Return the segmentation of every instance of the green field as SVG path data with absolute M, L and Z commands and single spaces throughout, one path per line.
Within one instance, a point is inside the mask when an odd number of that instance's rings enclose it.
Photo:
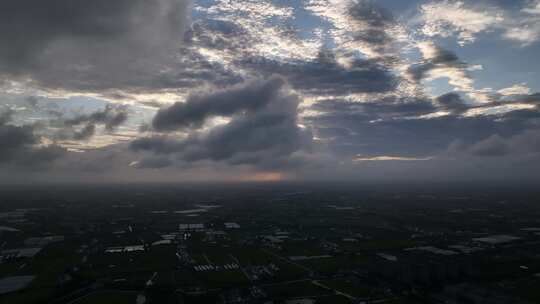
M 133 292 L 128 292 L 113 291 L 109 292 L 97 292 L 90 295 L 84 297 L 73 303 L 74 304 L 132 304 L 136 302 L 137 297 L 137 293 Z
M 332 292 L 320 287 L 315 285 L 311 281 L 308 280 L 304 281 L 300 281 L 291 283 L 275 284 L 262 287 L 272 298 L 279 299 L 284 299 L 300 297 L 317 297 L 325 295 L 332 295 Z
M 324 274 L 331 274 L 337 272 L 341 270 L 352 270 L 359 267 L 359 268 L 363 267 L 368 263 L 368 259 L 364 256 L 360 255 L 337 255 L 330 258 L 322 258 L 297 261 L 302 265 L 309 268 L 316 272 Z

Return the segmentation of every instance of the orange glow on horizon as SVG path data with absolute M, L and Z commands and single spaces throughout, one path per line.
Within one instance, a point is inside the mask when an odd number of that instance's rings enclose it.
M 243 181 L 264 182 L 276 182 L 285 180 L 287 177 L 284 173 L 280 172 L 256 172 L 258 173 L 251 174 L 242 178 Z

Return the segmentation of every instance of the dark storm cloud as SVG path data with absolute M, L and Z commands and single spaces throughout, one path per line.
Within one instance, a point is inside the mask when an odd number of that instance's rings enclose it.
M 150 137 L 143 137 L 135 140 L 130 143 L 130 148 L 135 151 L 151 151 L 157 154 L 171 154 L 185 149 L 186 145 L 183 141 L 176 140 L 165 136 L 154 136 Z
M 122 124 L 127 121 L 128 116 L 126 107 L 107 105 L 104 110 L 99 111 L 89 114 L 85 115 L 81 115 L 64 121 L 64 124 L 70 126 L 80 125 L 84 123 L 88 124 L 86 128 L 87 132 L 91 129 L 90 125 L 99 124 L 103 124 L 107 131 L 111 131 Z
M 258 58 L 252 58 L 239 63 L 242 67 L 246 67 L 252 70 L 256 73 L 263 73 L 267 75 L 278 74 L 286 78 L 294 88 L 307 93 L 315 95 L 346 95 L 354 93 L 376 93 L 393 91 L 398 86 L 398 79 L 391 73 L 387 67 L 375 61 L 360 59 L 355 59 L 348 68 L 337 63 L 332 57 L 322 52 L 316 60 L 308 62 L 292 63 L 286 63 Z
M 424 79 L 430 71 L 434 69 L 443 67 L 444 68 L 451 67 L 461 69 L 465 69 L 467 66 L 467 64 L 461 61 L 457 55 L 450 51 L 442 48 L 438 46 L 433 46 L 433 53 L 421 63 L 412 66 L 408 69 L 408 73 L 411 78 L 417 81 Z
M 368 106 L 361 104 L 354 104 L 328 103 L 324 102 L 316 107 L 324 112 L 317 116 L 306 118 L 314 127 L 314 131 L 319 137 L 330 141 L 329 145 L 337 155 L 393 155 L 418 156 L 433 155 L 445 150 L 452 142 L 459 140 L 466 145 L 474 144 L 495 134 L 505 138 L 514 136 L 529 129 L 538 127 L 539 111 L 523 110 L 500 114 L 464 117 L 459 115 L 451 115 L 427 118 L 421 118 L 411 113 L 392 111 L 387 117 L 381 110 L 370 111 Z M 328 132 L 328 130 L 341 130 L 341 132 Z
M 531 155 L 540 154 L 540 129 L 530 129 L 511 136 L 501 136 L 497 133 L 469 144 L 458 142 L 453 143 L 450 151 L 455 154 L 461 154 L 484 157 L 502 157 L 516 155 Z
M 54 137 L 58 140 L 64 140 L 85 141 L 93 137 L 96 133 L 98 126 L 104 126 L 106 132 L 112 132 L 118 127 L 126 122 L 128 118 L 128 110 L 126 106 L 118 106 L 107 104 L 103 110 L 100 110 L 87 114 L 78 115 L 74 117 L 66 119 L 63 113 L 55 120 L 48 121 L 53 125 L 59 124 L 62 128 L 58 131 L 55 132 Z
M 174 154 L 177 159 L 187 162 L 191 162 L 209 160 L 217 162 L 226 162 L 230 164 L 246 164 L 258 166 L 270 163 L 286 163 L 294 152 L 308 149 L 312 143 L 312 136 L 310 130 L 298 127 L 298 105 L 300 101 L 298 97 L 290 93 L 284 86 L 284 81 L 280 78 L 273 77 L 267 80 L 249 82 L 241 86 L 216 92 L 206 95 L 199 95 L 196 101 L 208 103 L 203 114 L 195 105 L 195 111 L 182 107 L 173 117 L 182 119 L 175 120 L 172 126 L 191 126 L 195 128 L 206 118 L 212 115 L 227 115 L 231 117 L 231 121 L 224 125 L 215 127 L 207 132 L 193 132 L 185 139 L 177 139 L 172 136 L 159 136 L 137 139 L 131 143 L 131 149 L 135 151 L 149 151 L 159 154 Z M 228 103 L 232 109 L 223 111 L 218 103 L 222 101 Z M 186 113 L 198 113 L 194 116 L 190 115 L 189 124 L 185 124 Z
M 188 153 L 185 153 L 183 158 L 187 160 L 198 160 L 207 158 L 219 161 L 233 158 L 235 156 L 241 159 L 245 162 L 257 163 L 260 161 L 257 157 L 253 158 L 254 154 L 258 154 L 262 157 L 267 156 L 286 156 L 304 147 L 310 140 L 310 134 L 297 126 L 296 116 L 292 113 L 280 112 L 269 112 L 265 113 L 260 113 L 250 116 L 239 117 L 224 127 L 214 129 L 207 136 L 191 139 L 188 143 Z M 245 157 L 242 157 L 241 153 L 246 153 Z
M 455 114 L 459 114 L 466 111 L 470 108 L 461 97 L 459 94 L 451 92 L 451 93 L 444 94 L 436 98 L 436 102 L 442 109 L 450 112 Z
M 96 0 L 92 1 L 80 0 L 52 0 L 48 1 L 28 0 L 4 0 L 0 5 L 0 76 L 30 78 L 43 85 L 56 88 L 86 89 L 91 90 L 143 85 L 146 76 L 142 72 L 159 71 L 160 64 L 169 51 L 175 48 L 182 39 L 187 1 L 181 0 Z
M 34 133 L 35 126 L 20 126 L 10 125 L 11 118 L 11 114 L 0 113 L 0 163 L 5 164 L 13 164 L 23 166 L 30 166 L 41 165 L 51 161 L 61 156 L 65 153 L 64 149 L 54 145 L 39 147 L 34 146 L 39 142 L 39 138 Z
M 73 139 L 76 140 L 86 140 L 90 138 L 95 134 L 95 130 L 96 128 L 94 124 L 88 124 L 79 131 L 75 131 L 73 134 Z
M 417 98 L 389 97 L 373 100 L 368 100 L 361 102 L 349 102 L 337 99 L 323 100 L 318 102 L 311 107 L 314 110 L 329 115 L 336 114 L 340 115 L 361 117 L 367 121 L 372 121 L 385 118 L 389 118 L 396 119 L 408 117 L 416 117 L 434 112 L 436 109 L 428 98 Z
M 397 59 L 394 48 L 396 42 L 396 38 L 392 36 L 392 31 L 396 29 L 398 23 L 391 12 L 377 5 L 371 1 L 353 1 L 349 7 L 349 15 L 354 26 L 354 31 L 352 34 L 352 39 L 369 47 L 371 51 L 379 55 L 386 62 L 390 64 Z
M 5 159 L 10 156 L 12 156 L 19 150 L 27 147 L 27 146 L 35 144 L 37 140 L 36 139 L 33 133 L 33 128 L 29 126 L 20 127 L 11 125 L 4 124 L 0 126 L 0 142 L 2 143 L 0 153 L 0 159 Z
M 152 124 L 155 129 L 160 131 L 173 130 L 184 128 L 197 128 L 201 126 L 207 118 L 214 116 L 229 116 L 240 111 L 255 111 L 265 106 L 275 98 L 284 84 L 284 80 L 278 77 L 274 77 L 266 81 L 257 81 L 230 88 L 226 90 L 221 90 L 211 94 L 191 94 L 185 102 L 178 102 L 170 107 L 159 110 L 153 120 Z

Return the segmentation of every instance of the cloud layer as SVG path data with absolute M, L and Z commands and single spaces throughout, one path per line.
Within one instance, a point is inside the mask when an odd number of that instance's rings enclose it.
M 0 113 L 0 165 L 6 165 L 29 168 L 32 167 L 37 168 L 60 157 L 65 153 L 64 149 L 56 145 L 39 145 L 40 139 L 34 132 L 35 126 L 17 126 L 10 124 L 12 119 L 10 112 Z
M 294 154 L 301 151 L 308 152 L 312 143 L 312 136 L 309 130 L 299 125 L 298 111 L 299 97 L 291 93 L 284 80 L 277 76 L 264 80 L 249 81 L 239 86 L 206 94 L 194 95 L 185 102 L 160 110 L 153 120 L 154 129 L 164 131 L 170 131 L 178 129 L 189 130 L 187 137 L 180 139 L 171 134 L 157 135 L 136 140 L 131 143 L 131 149 L 135 151 L 149 151 L 159 154 L 172 155 L 178 160 L 188 162 L 209 160 L 237 165 L 246 165 L 273 168 L 289 165 L 296 160 Z M 230 120 L 226 123 L 207 130 L 198 130 L 207 119 L 217 116 L 227 116 Z M 166 163 L 159 161 L 159 167 Z M 148 165 L 148 160 L 142 163 Z
M 169 55 L 169 51 L 181 43 L 186 15 L 187 2 L 183 0 L 123 0 L 115 1 L 99 0 L 95 1 L 69 0 L 36 1 L 32 0 L 8 0 L 3 2 L 0 12 L 0 77 L 26 79 L 30 79 L 43 86 L 62 89 L 89 90 L 117 89 L 124 87 L 146 87 L 149 80 L 145 73 L 157 73 Z
M 6 0 L 0 7 L 0 114 L 0 166 L 23 175 L 33 171 L 58 176 L 87 175 L 143 180 L 161 176 L 203 180 L 219 171 L 243 180 L 250 176 L 308 179 L 319 175 L 332 179 L 383 177 L 385 171 L 405 177 L 416 171 L 419 178 L 491 177 L 496 172 L 510 170 L 501 163 L 512 163 L 517 176 L 539 177 L 525 170 L 527 164 L 540 158 L 537 144 L 540 127 L 540 87 L 534 82 L 540 68 L 535 57 L 540 37 L 540 1 L 440 1 L 420 0 L 408 2 L 356 0 L 259 1 L 255 0 L 126 0 L 110 1 L 54 0 L 50 1 Z

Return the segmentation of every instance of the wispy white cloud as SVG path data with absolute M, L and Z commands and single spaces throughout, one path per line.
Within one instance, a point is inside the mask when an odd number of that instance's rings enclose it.
M 540 40 L 540 0 L 535 0 L 521 10 L 521 15 L 515 20 L 514 24 L 509 24 L 505 30 L 504 36 L 505 38 L 519 42 L 524 46 L 529 45 L 536 41 Z
M 517 95 L 526 95 L 531 93 L 531 89 L 524 84 L 516 84 L 512 86 L 496 91 L 500 94 L 504 96 Z
M 393 156 L 389 156 L 385 155 L 377 156 L 368 156 L 358 155 L 352 160 L 355 162 L 376 161 L 426 161 L 431 160 L 434 158 L 432 157 L 415 157 Z
M 422 17 L 424 24 L 421 30 L 423 34 L 432 37 L 438 36 L 447 37 L 457 34 L 460 45 L 464 45 L 475 41 L 477 34 L 489 30 L 498 25 L 504 22 L 503 12 L 494 7 L 475 7 L 466 5 L 461 1 L 444 1 L 440 2 L 434 2 L 422 5 L 421 10 Z
M 478 69 L 478 65 L 470 65 L 462 61 L 453 53 L 443 49 L 438 46 L 432 41 L 423 41 L 416 44 L 421 53 L 423 58 L 423 63 L 415 67 L 413 66 L 410 70 L 415 78 L 424 79 L 428 81 L 443 78 L 447 79 L 449 84 L 453 86 L 456 90 L 464 92 L 473 100 L 480 103 L 486 102 L 490 100 L 491 89 L 479 89 L 475 88 L 474 79 L 470 76 L 470 71 Z
M 328 33 L 333 42 L 340 51 L 345 55 L 353 54 L 359 51 L 367 58 L 382 59 L 386 57 L 390 57 L 394 60 L 399 59 L 402 48 L 408 44 L 409 36 L 406 28 L 393 17 L 392 13 L 380 7 L 369 1 L 351 0 L 309 0 L 305 8 L 313 14 L 327 21 L 330 25 Z
M 520 43 L 523 47 L 540 40 L 540 0 L 530 2 L 518 11 L 514 11 L 506 10 L 496 5 L 461 1 L 454 1 L 446 0 L 427 3 L 420 7 L 420 18 L 422 25 L 419 31 L 426 36 L 431 37 L 446 37 L 457 36 L 458 42 L 461 46 L 472 43 L 477 39 L 478 35 L 483 33 L 496 31 L 500 32 L 503 38 Z
M 534 105 L 523 103 L 513 103 L 511 104 L 501 105 L 495 106 L 481 107 L 473 108 L 462 115 L 465 117 L 486 116 L 487 115 L 500 115 L 512 112 L 512 111 L 525 110 L 533 110 L 536 108 Z
M 240 46 L 251 55 L 270 59 L 289 60 L 303 60 L 315 58 L 322 43 L 317 35 L 311 38 L 305 39 L 300 38 L 295 28 L 289 26 L 295 17 L 295 13 L 293 8 L 289 6 L 279 6 L 267 1 L 247 0 L 240 1 L 222 0 L 218 0 L 209 7 L 197 6 L 196 10 L 207 15 L 210 19 L 223 21 L 234 24 L 242 30 L 247 42 Z M 206 50 L 206 55 L 209 55 L 210 50 Z M 234 54 L 239 57 L 244 54 Z M 226 55 L 235 55 L 230 53 Z

